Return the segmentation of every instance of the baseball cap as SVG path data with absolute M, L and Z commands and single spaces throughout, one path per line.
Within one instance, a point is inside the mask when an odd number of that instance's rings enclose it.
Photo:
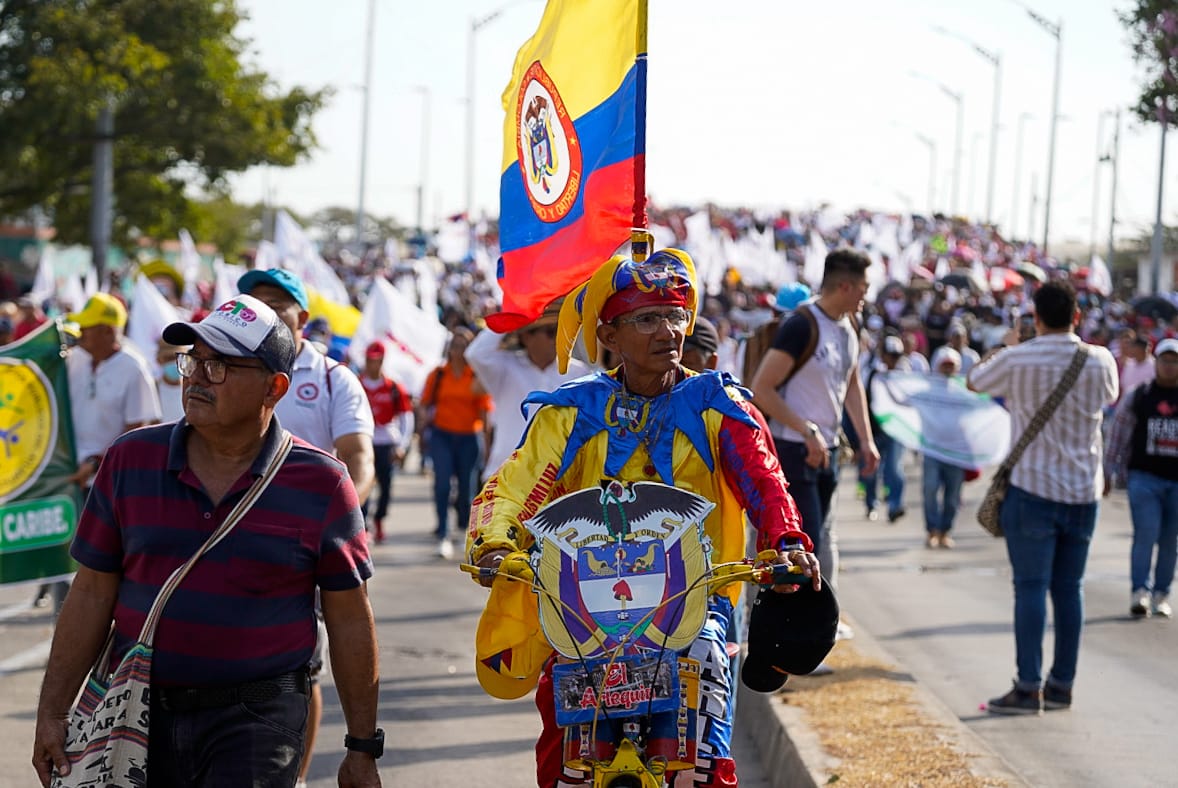
M 809 287 L 803 283 L 795 282 L 782 285 L 777 292 L 775 302 L 776 308 L 783 311 L 795 310 L 798 306 L 810 298 L 812 293 Z
M 302 310 L 309 310 L 309 301 L 304 285 L 298 276 L 284 269 L 273 268 L 266 270 L 251 270 L 238 279 L 237 286 L 242 293 L 250 293 L 256 286 L 264 284 L 278 287 L 289 293 Z
M 693 332 L 684 339 L 685 345 L 691 345 L 706 353 L 714 353 L 718 350 L 719 338 L 718 333 L 714 325 L 708 319 L 697 316 Z
M 895 355 L 904 355 L 904 344 L 899 336 L 890 335 L 884 338 L 883 349 L 884 353 Z
M 83 329 L 95 326 L 106 325 L 120 328 L 124 327 L 127 321 L 127 314 L 126 309 L 118 299 L 106 293 L 97 293 L 89 298 L 81 311 L 67 315 L 66 320 L 76 324 Z
M 783 685 L 790 674 L 803 675 L 812 672 L 834 647 L 839 619 L 839 605 L 829 583 L 823 578 L 820 591 L 815 591 L 811 585 L 801 585 L 794 593 L 779 593 L 770 588 L 762 588 L 753 604 L 748 633 L 748 653 L 743 663 L 741 677 L 747 688 L 760 692 L 774 692 Z
M 941 365 L 947 362 L 952 362 L 956 368 L 960 369 L 961 365 L 961 354 L 955 349 L 948 346 L 941 346 L 933 353 L 930 364 L 933 370 L 938 370 Z
M 1172 338 L 1166 338 L 1157 343 L 1154 353 L 1155 357 L 1160 356 L 1164 353 L 1170 352 L 1173 353 L 1178 353 L 1178 339 Z
M 385 349 L 383 344 L 379 341 L 373 341 L 366 347 L 365 354 L 365 358 L 383 358 L 385 355 Z
M 174 345 L 191 346 L 198 340 L 203 341 L 220 354 L 235 357 L 254 357 L 262 361 L 268 369 L 290 375 L 296 355 L 294 341 L 289 329 L 269 306 L 250 295 L 238 294 L 215 309 L 199 323 L 173 323 L 167 326 L 162 333 L 163 340 Z

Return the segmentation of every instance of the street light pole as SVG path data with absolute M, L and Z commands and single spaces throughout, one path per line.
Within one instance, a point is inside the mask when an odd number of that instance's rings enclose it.
M 1113 268 L 1113 260 L 1115 251 L 1114 242 L 1114 235 L 1116 220 L 1116 199 L 1118 175 L 1119 145 L 1120 115 L 1120 108 L 1115 112 L 1113 147 L 1110 159 L 1112 167 L 1112 181 L 1110 201 L 1110 214 L 1108 243 L 1107 264 L 1111 275 Z
M 961 169 L 962 165 L 963 149 L 963 94 L 952 90 L 941 83 L 940 88 L 944 93 L 956 102 L 956 128 L 954 162 L 952 188 L 952 199 L 951 212 L 955 217 L 958 213 Z
M 362 88 L 363 94 L 361 130 L 360 165 L 357 207 L 355 222 L 355 241 L 357 252 L 362 253 L 363 247 L 363 230 L 365 215 L 365 201 L 367 160 L 372 67 L 373 58 L 376 0 L 369 0 L 367 18 L 364 83 Z
M 466 108 L 466 145 L 465 200 L 464 204 L 468 222 L 473 226 L 474 196 L 474 146 L 475 124 L 476 35 L 478 31 L 491 22 L 500 17 L 503 12 L 502 7 L 480 18 L 471 16 L 468 31 L 467 43 Z
M 1099 191 L 1101 164 L 1108 159 L 1102 155 L 1104 119 L 1113 113 L 1109 111 L 1105 111 L 1098 114 L 1097 151 L 1093 187 L 1091 219 L 1090 261 L 1095 255 L 1097 240 L 1097 215 L 1099 208 Z
M 1160 115 L 1160 123 L 1161 133 L 1157 200 L 1154 229 L 1151 244 L 1151 286 L 1150 293 L 1155 294 L 1159 293 L 1161 259 L 1163 248 L 1163 231 L 1162 216 L 1164 189 L 1164 175 L 1166 144 L 1166 138 L 1168 130 L 1168 119 L 1166 114 L 1163 110 Z
M 994 83 L 993 87 L 991 127 L 989 145 L 989 154 L 985 216 L 987 224 L 992 224 L 996 169 L 996 158 L 1000 111 L 1001 65 L 1001 55 L 997 52 L 986 49 L 967 37 L 938 26 L 934 26 L 934 31 L 959 40 L 967 44 L 980 56 L 989 62 L 994 68 Z
M 1050 119 L 1050 130 L 1044 216 L 1043 240 L 1041 251 L 1043 255 L 1047 255 L 1051 215 L 1055 150 L 1059 112 L 1060 81 L 1061 73 L 1061 45 L 1062 19 L 1056 23 L 1051 22 L 1028 7 L 1023 6 L 1029 16 L 1056 40 L 1056 58 L 1053 85 L 1052 109 Z
M 936 212 L 935 190 L 936 176 L 936 144 L 933 139 L 917 132 L 915 135 L 918 140 L 927 146 L 929 153 L 928 202 L 930 217 Z
M 1017 222 L 1019 193 L 1021 174 L 1022 146 L 1024 127 L 1025 122 L 1032 118 L 1032 114 L 1024 112 L 1020 114 L 1017 126 L 1014 170 L 1010 236 L 1012 240 L 1017 237 L 1016 226 Z
M 417 188 L 416 213 L 416 223 L 418 236 L 424 236 L 424 219 L 423 215 L 428 169 L 430 117 L 430 104 L 431 94 L 429 86 L 421 85 L 414 89 L 422 95 L 422 124 L 421 133 L 419 182 Z

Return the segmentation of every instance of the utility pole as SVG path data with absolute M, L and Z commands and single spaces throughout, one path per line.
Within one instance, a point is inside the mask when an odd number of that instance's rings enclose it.
M 109 100 L 98 112 L 95 130 L 96 136 L 93 153 L 93 166 L 91 196 L 90 236 L 93 267 L 100 287 L 105 279 L 111 235 L 111 228 L 113 212 L 113 166 L 114 100 Z
M 1115 112 L 1115 124 L 1111 157 L 1105 157 L 1111 160 L 1112 170 L 1112 182 L 1110 200 L 1110 212 L 1107 259 L 1107 263 L 1111 276 L 1113 269 L 1113 260 L 1115 252 L 1114 235 L 1116 220 L 1116 205 L 1118 172 L 1119 150 L 1120 108 Z
M 1019 193 L 1021 174 L 1022 146 L 1024 127 L 1025 122 L 1033 117 L 1025 112 L 1020 115 L 1017 126 L 1012 200 L 1010 238 L 1013 239 L 1017 237 L 1016 229 L 1018 210 Z M 1030 238 L 1030 232 L 1027 237 Z
M 1158 294 L 1160 284 L 1160 270 L 1163 247 L 1163 233 L 1162 214 L 1164 191 L 1164 176 L 1166 141 L 1168 129 L 1168 116 L 1163 110 L 1160 114 L 1161 139 L 1158 172 L 1158 184 L 1154 231 L 1151 243 L 1151 294 Z
M 1098 223 L 1097 218 L 1099 207 L 1099 193 L 1101 164 L 1108 159 L 1102 155 L 1103 143 L 1103 127 L 1105 118 L 1113 113 L 1105 111 L 1098 114 L 1097 151 L 1093 185 L 1093 193 L 1091 215 L 1091 235 L 1089 255 L 1090 260 L 1094 257 L 1096 248 Z
M 367 18 L 364 82 L 362 88 L 363 93 L 361 131 L 359 187 L 355 225 L 355 241 L 357 254 L 363 254 L 363 230 L 365 218 L 365 205 L 366 177 L 372 68 L 373 58 L 376 0 L 369 0 Z
M 1050 118 L 1050 129 L 1043 237 L 1041 249 L 1042 254 L 1047 255 L 1053 191 L 1054 162 L 1059 112 L 1059 99 L 1060 95 L 1062 18 L 1058 23 L 1051 22 L 1028 7 L 1023 6 L 1031 18 L 1043 29 L 1056 39 L 1056 58 L 1054 74 L 1052 108 Z

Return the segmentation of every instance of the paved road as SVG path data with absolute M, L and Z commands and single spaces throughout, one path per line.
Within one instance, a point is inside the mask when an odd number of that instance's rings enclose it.
M 487 593 L 450 564 L 434 557 L 432 507 L 426 478 L 408 474 L 397 480 L 396 520 L 389 543 L 375 548 L 376 574 L 370 585 L 381 645 L 380 717 L 388 743 L 381 771 L 386 786 L 428 785 L 432 788 L 524 788 L 535 785 L 533 747 L 540 723 L 531 696 L 515 701 L 499 701 L 486 696 L 475 681 L 473 666 L 473 633 Z M 51 630 L 48 610 L 27 608 L 35 587 L 0 587 L 0 741 L 0 788 L 14 788 L 36 784 L 28 760 L 36 698 Z M 343 753 L 344 726 L 329 684 L 324 724 L 311 769 L 311 784 L 317 788 L 335 785 L 334 775 Z M 737 757 L 741 765 L 742 786 L 768 788 L 750 747 L 742 738 Z
M 975 523 L 974 512 L 985 491 L 986 479 L 967 484 L 954 535 L 958 546 L 951 551 L 924 548 L 918 465 L 908 465 L 907 516 L 894 525 L 865 520 L 863 503 L 854 498 L 854 474 L 845 472 L 840 485 L 839 536 L 842 560 L 839 594 L 841 603 L 915 678 L 929 688 L 1033 786 L 1156 786 L 1177 784 L 1173 764 L 1173 710 L 1178 708 L 1178 683 L 1175 679 L 1175 656 L 1178 652 L 1178 621 L 1130 619 L 1128 568 L 1131 527 L 1125 493 L 1115 493 L 1103 503 L 1085 583 L 1086 616 L 1073 709 L 1037 717 L 994 717 L 978 709 L 982 702 L 1006 691 L 1014 674 L 1011 578 L 1003 542 L 990 537 Z M 1050 666 L 1051 629 L 1044 648 L 1045 666 Z

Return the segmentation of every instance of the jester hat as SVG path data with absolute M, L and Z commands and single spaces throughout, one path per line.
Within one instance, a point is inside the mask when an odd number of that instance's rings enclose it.
M 690 255 L 680 249 L 663 249 L 640 262 L 618 254 L 602 265 L 587 282 L 572 291 L 561 306 L 557 332 L 557 360 L 561 374 L 567 372 L 569 359 L 578 334 L 582 332 L 588 361 L 595 363 L 598 357 L 597 326 L 599 322 L 608 322 L 621 315 L 643 306 L 662 304 L 681 306 L 691 312 L 692 318 L 686 329 L 688 335 L 693 331 L 698 301 L 695 267 Z

